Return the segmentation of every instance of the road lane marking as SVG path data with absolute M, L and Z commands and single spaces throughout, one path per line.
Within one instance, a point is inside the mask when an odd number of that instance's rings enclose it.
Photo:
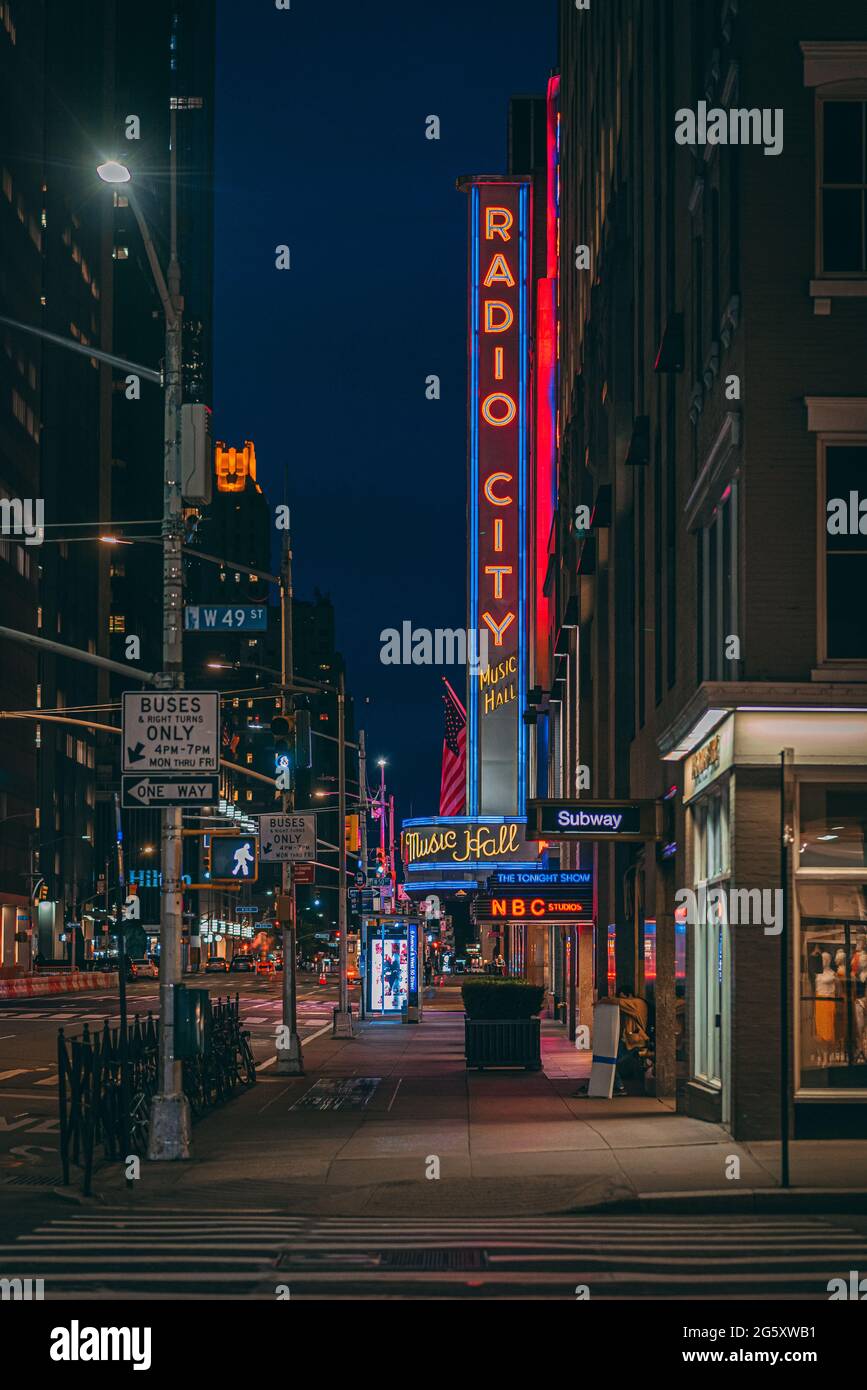
M 26 1072 L 34 1070 L 33 1068 L 15 1068 L 0 1073 L 0 1081 L 2 1081 L 16 1076 L 26 1074 Z

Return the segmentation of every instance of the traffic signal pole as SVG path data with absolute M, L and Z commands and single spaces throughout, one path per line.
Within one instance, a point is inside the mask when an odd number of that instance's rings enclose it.
M 136 216 L 164 310 L 166 327 L 165 364 L 163 559 L 163 669 L 161 683 L 167 690 L 183 688 L 182 643 L 183 585 L 182 562 L 182 500 L 180 438 L 182 394 L 182 336 L 183 302 L 180 291 L 180 267 L 177 251 L 177 161 L 176 112 L 171 111 L 170 254 L 167 283 L 163 278 L 149 230 L 132 193 L 129 200 Z M 176 1160 L 190 1158 L 191 1111 L 182 1086 L 182 1065 L 175 1052 L 176 991 L 181 982 L 183 809 L 167 808 L 162 811 L 161 842 L 160 982 L 160 1019 L 158 1089 L 152 1100 L 147 1157 L 152 1160 Z
M 284 861 L 281 866 L 281 892 L 278 902 L 278 917 L 282 930 L 283 968 L 282 1022 L 277 1034 L 276 1052 L 278 1073 L 286 1075 L 302 1075 L 304 1070 L 301 1043 L 297 1028 L 296 919 L 296 890 L 290 864 Z M 283 548 L 281 564 L 281 622 L 282 638 L 281 653 L 282 698 L 281 705 L 283 717 L 290 718 L 293 699 L 286 689 L 293 681 L 293 634 L 291 552 L 289 528 L 283 532 Z M 294 809 L 295 793 L 295 769 L 292 769 L 290 787 L 283 787 L 281 801 L 284 815 Z
M 345 832 L 346 820 L 346 750 L 345 727 L 345 692 L 344 677 L 342 669 L 339 674 L 338 703 L 338 741 L 339 745 L 338 794 L 338 859 L 339 871 L 338 882 L 339 972 L 339 998 L 338 1005 L 333 1014 L 333 1038 L 351 1038 L 353 1034 L 348 989 L 347 892 Z

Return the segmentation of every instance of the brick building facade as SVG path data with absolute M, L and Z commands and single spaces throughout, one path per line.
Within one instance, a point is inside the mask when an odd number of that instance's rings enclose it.
M 802 0 L 782 7 L 722 0 L 619 0 L 585 12 L 562 0 L 560 25 L 558 498 L 547 583 L 554 616 L 550 637 L 555 677 L 540 710 L 549 720 L 549 796 L 578 796 L 582 765 L 590 770 L 585 796 L 660 799 L 667 815 L 664 844 L 581 845 L 583 864 L 597 870 L 596 930 L 579 947 L 579 1008 L 586 1019 L 593 999 L 622 988 L 648 995 L 656 1022 L 656 1093 L 748 1140 L 779 1133 L 783 977 L 787 985 L 789 1117 L 798 1135 L 862 1133 L 867 1125 L 867 902 L 867 623 L 863 611 L 867 542 L 857 530 L 831 534 L 828 503 L 867 493 L 867 212 L 867 54 L 863 5 L 846 0 L 824 13 Z M 755 143 L 677 143 L 677 112 L 756 110 Z M 751 920 L 734 925 L 729 894 L 753 891 Z M 683 921 L 683 890 L 702 891 L 700 919 Z M 764 152 L 762 114 L 782 139 L 779 153 Z M 767 894 L 768 913 L 759 920 L 755 889 Z

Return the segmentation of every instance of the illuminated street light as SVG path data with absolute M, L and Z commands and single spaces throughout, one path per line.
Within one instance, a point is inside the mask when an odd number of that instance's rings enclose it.
M 122 184 L 130 182 L 132 177 L 129 169 L 121 163 L 115 160 L 109 160 L 97 167 L 97 173 L 101 180 L 109 184 Z

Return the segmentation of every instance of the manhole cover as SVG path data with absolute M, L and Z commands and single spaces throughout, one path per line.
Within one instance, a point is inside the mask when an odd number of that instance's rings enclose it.
M 353 1078 L 324 1078 L 316 1082 L 290 1109 L 313 1108 L 320 1110 L 336 1110 L 340 1108 L 361 1108 L 367 1105 L 382 1079 L 378 1077 L 355 1077 Z
M 335 1269 L 345 1272 L 352 1269 L 385 1272 L 464 1272 L 481 1271 L 488 1268 L 487 1252 L 479 1247 L 413 1248 L 400 1248 L 368 1251 L 320 1247 L 314 1250 L 285 1252 L 278 1261 L 277 1268 L 297 1273 Z
M 479 1247 L 464 1248 L 393 1249 L 380 1252 L 380 1268 L 406 1271 L 477 1271 L 487 1268 L 487 1253 Z

